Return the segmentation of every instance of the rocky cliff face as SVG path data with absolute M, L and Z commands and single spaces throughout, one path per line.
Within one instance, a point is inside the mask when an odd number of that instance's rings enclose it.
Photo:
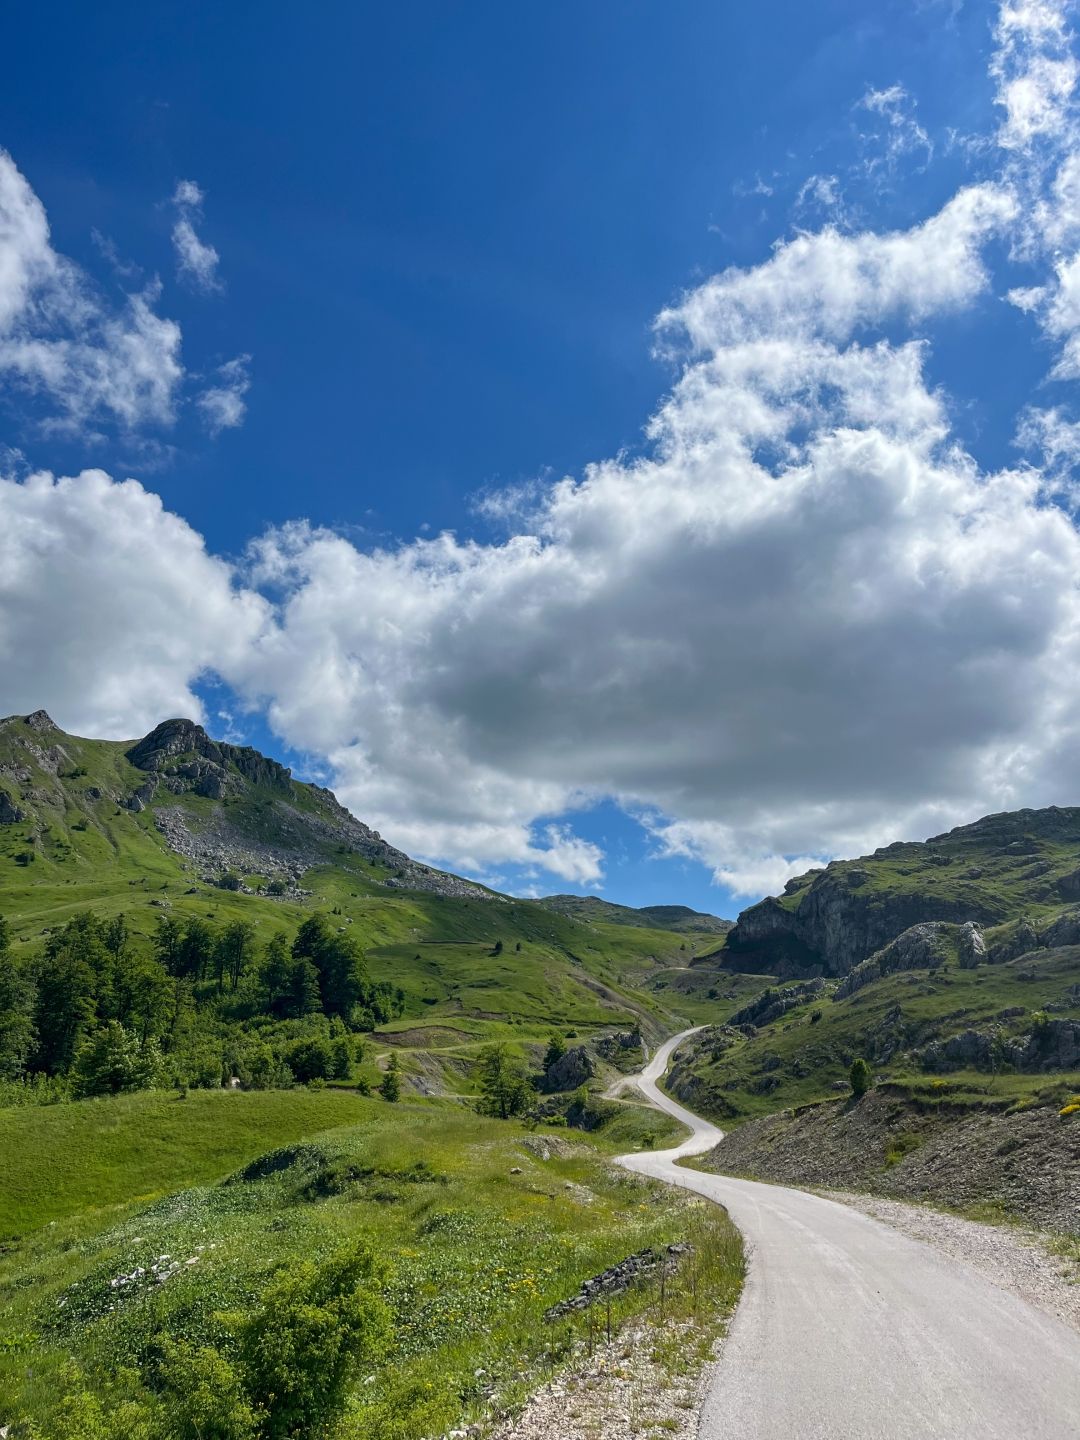
M 733 966 L 785 976 L 815 975 L 843 976 L 907 931 L 934 922 L 962 927 L 971 922 L 980 929 L 1018 918 L 1027 907 L 1059 906 L 1080 887 L 1080 809 L 1053 808 L 992 816 L 921 843 L 896 843 L 857 860 L 836 862 L 789 881 L 783 896 L 768 898 L 742 912 L 724 947 Z
M 188 790 L 215 798 L 239 789 L 238 780 L 269 787 L 286 794 L 291 790 L 291 771 L 251 748 L 213 741 L 202 727 L 185 718 L 164 721 L 125 752 L 136 768 L 158 775 L 174 794 Z

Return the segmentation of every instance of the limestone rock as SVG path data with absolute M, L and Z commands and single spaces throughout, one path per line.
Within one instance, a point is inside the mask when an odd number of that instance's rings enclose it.
M 547 1070 L 544 1080 L 544 1089 L 550 1092 L 557 1092 L 575 1090 L 592 1078 L 596 1072 L 596 1063 L 586 1046 L 576 1046 L 569 1049 Z
M 963 969 L 974 968 L 987 960 L 987 948 L 981 929 L 974 921 L 969 921 L 960 927 L 957 937 L 957 948 L 960 967 Z
M 0 825 L 7 825 L 21 823 L 25 818 L 24 812 L 17 806 L 6 790 L 0 789 Z
M 894 940 L 859 964 L 842 980 L 834 996 L 838 1000 L 848 997 L 876 979 L 895 972 L 922 968 L 933 969 L 944 963 L 950 927 L 941 922 L 928 922 L 909 927 Z

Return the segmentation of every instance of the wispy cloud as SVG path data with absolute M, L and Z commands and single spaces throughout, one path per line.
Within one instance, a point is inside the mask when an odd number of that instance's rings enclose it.
M 177 260 L 178 275 L 196 289 L 207 294 L 222 291 L 223 285 L 218 273 L 219 255 L 215 248 L 201 239 L 195 227 L 202 222 L 204 194 L 195 181 L 181 179 L 177 184 L 171 202 L 178 213 L 171 233 Z
M 224 429 L 238 427 L 242 422 L 246 413 L 245 397 L 250 389 L 249 368 L 251 357 L 245 354 L 237 357 L 219 366 L 214 374 L 214 383 L 196 396 L 196 402 L 210 435 L 216 436 Z

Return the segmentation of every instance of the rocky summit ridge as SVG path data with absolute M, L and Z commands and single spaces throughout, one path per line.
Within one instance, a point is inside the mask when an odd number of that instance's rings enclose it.
M 26 825 L 27 856 L 51 847 L 84 844 L 83 837 L 96 834 L 115 847 L 114 818 L 122 811 L 146 819 L 161 842 L 208 881 L 243 885 L 243 875 L 260 876 L 277 890 L 296 891 L 306 871 L 351 856 L 367 863 L 370 881 L 390 887 L 472 899 L 499 899 L 486 888 L 413 860 L 343 807 L 329 789 L 296 780 L 289 769 L 251 747 L 215 740 L 195 721 L 185 718 L 166 719 L 134 743 L 92 740 L 65 734 L 43 710 L 0 719 L 0 827 Z

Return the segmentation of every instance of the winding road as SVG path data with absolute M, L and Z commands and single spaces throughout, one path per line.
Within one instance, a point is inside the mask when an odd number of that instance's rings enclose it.
M 724 1133 L 674 1102 L 657 1087 L 673 1051 L 693 1030 L 667 1041 L 635 1081 L 646 1098 L 690 1127 L 692 1136 L 675 1149 L 622 1156 L 619 1163 L 629 1169 L 697 1192 L 725 1206 L 746 1240 L 749 1262 L 746 1284 L 700 1417 L 700 1440 L 1080 1440 L 1080 1335 L 919 1241 L 833 1201 L 800 1190 L 707 1174 L 678 1166 L 677 1160 L 712 1149 Z

